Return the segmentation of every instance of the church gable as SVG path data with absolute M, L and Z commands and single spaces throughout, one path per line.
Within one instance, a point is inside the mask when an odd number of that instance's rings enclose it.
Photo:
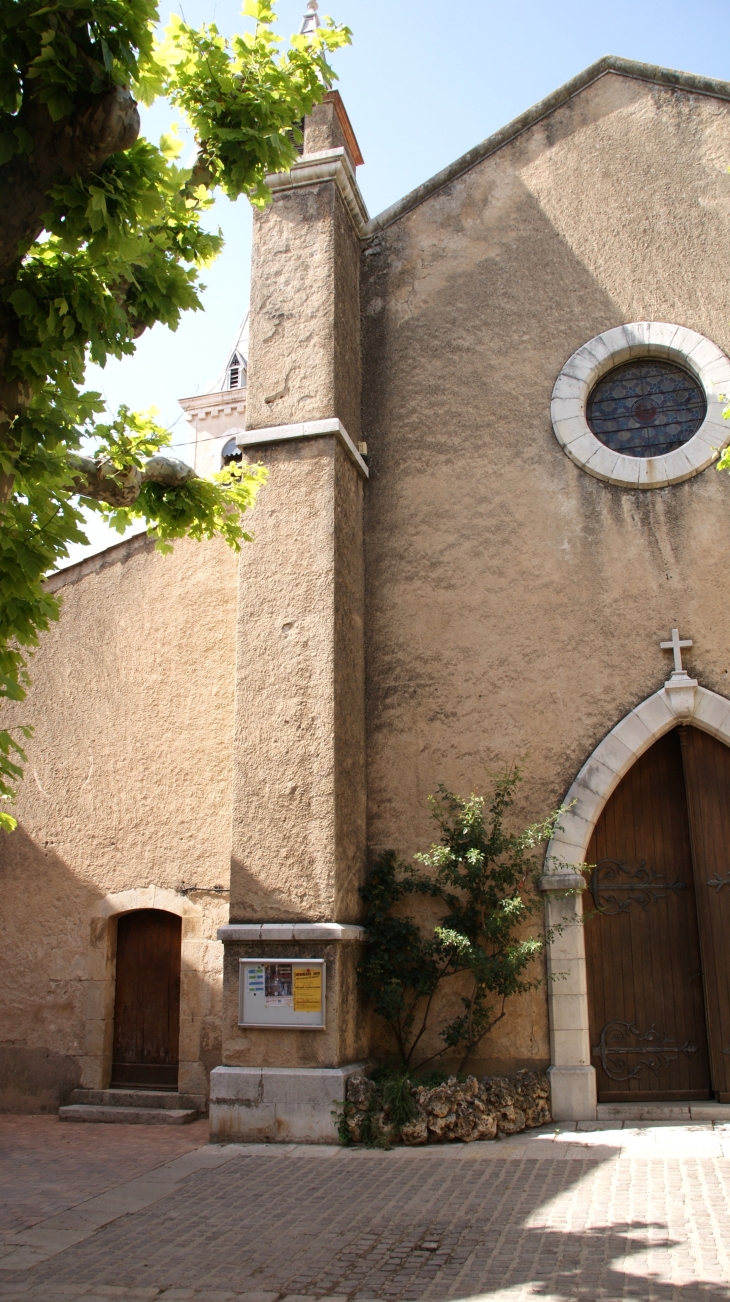
M 609 77 L 616 76 L 653 87 L 730 102 L 730 83 L 609 55 L 603 57 L 450 164 L 365 224 L 359 233 L 365 238 L 385 229 L 499 151 L 539 124 L 548 123 L 562 107 L 577 102 L 583 92 Z

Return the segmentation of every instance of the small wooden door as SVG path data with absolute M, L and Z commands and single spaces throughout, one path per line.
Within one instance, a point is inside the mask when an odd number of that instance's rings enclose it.
M 708 1098 L 712 1090 L 709 1064 L 700 948 L 688 811 L 679 733 L 676 729 L 655 743 L 634 765 L 609 799 L 597 824 L 587 854 L 587 862 L 595 864 L 585 902 L 585 912 L 594 911 L 585 924 L 592 1062 L 597 1071 L 599 1099 L 606 1101 L 640 1101 Z
M 721 1102 L 730 1102 L 730 749 L 713 737 L 693 727 L 684 727 L 680 731 L 687 790 L 705 994 L 713 1087 Z
M 147 909 L 122 915 L 118 921 L 112 1087 L 177 1089 L 178 1080 L 181 947 L 181 918 L 161 910 Z

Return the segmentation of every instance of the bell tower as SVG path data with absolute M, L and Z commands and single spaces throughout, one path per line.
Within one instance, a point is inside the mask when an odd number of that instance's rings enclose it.
M 268 177 L 274 202 L 255 214 L 246 426 L 236 437 L 244 459 L 265 462 L 271 474 L 251 520 L 256 542 L 241 555 L 235 712 L 230 924 L 218 931 L 224 946 L 223 1064 L 211 1076 L 211 1125 L 214 1138 L 337 1142 L 332 1101 L 344 1098 L 346 1077 L 361 1068 L 367 1049 L 366 1021 L 357 993 L 357 965 L 363 937 L 358 890 L 364 876 L 366 843 L 363 508 L 368 472 L 360 437 L 359 235 L 368 217 L 354 175 L 362 157 L 340 95 L 332 91 L 304 122 L 303 154 L 288 173 Z M 310 1005 L 299 1007 L 297 991 L 308 981 Z
M 208 393 L 178 399 L 190 431 L 189 452 L 191 464 L 199 476 L 208 477 L 221 469 L 223 465 L 232 459 L 241 459 L 235 438 L 245 429 L 247 398 L 247 383 L 249 316 L 247 312 L 225 361 L 223 369 Z

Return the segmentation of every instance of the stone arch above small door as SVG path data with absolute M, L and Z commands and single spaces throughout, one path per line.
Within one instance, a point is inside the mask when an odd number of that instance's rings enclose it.
M 82 1086 L 93 1089 L 107 1088 L 110 1080 L 113 1048 L 115 993 L 115 941 L 119 918 L 134 910 L 160 909 L 180 917 L 182 924 L 181 961 L 181 1021 L 179 1091 L 204 1100 L 207 1095 L 207 1070 L 202 1058 L 202 1036 L 219 1027 L 220 1015 L 215 1004 L 220 986 L 221 948 L 216 939 L 216 929 L 227 917 L 226 900 L 206 902 L 205 910 L 199 902 L 174 889 L 150 885 L 110 893 L 96 902 L 90 922 L 90 942 L 86 999 L 85 1042 L 82 1058 Z
M 563 801 L 567 810 L 548 848 L 540 889 L 545 892 L 547 927 L 554 929 L 547 955 L 548 981 L 547 986 L 551 1041 L 551 1077 L 554 1116 L 558 1120 L 594 1120 L 596 1113 L 596 1078 L 591 1059 L 585 941 L 581 894 L 587 883 L 575 866 L 585 863 L 593 831 L 607 801 L 630 768 L 653 743 L 680 723 L 689 723 L 730 747 L 730 700 L 687 680 L 688 686 L 681 692 L 664 687 L 632 710 L 602 740 L 582 768 Z M 730 904 L 730 883 L 726 892 Z

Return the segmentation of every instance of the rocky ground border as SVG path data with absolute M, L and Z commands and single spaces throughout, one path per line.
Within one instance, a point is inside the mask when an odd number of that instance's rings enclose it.
M 398 1127 L 383 1096 L 384 1084 L 360 1075 L 348 1078 L 347 1099 L 343 1120 L 343 1131 L 349 1143 L 369 1143 L 382 1146 L 399 1143 L 411 1146 L 432 1143 L 467 1142 L 491 1140 L 551 1122 L 549 1082 L 546 1073 L 524 1069 L 511 1076 L 450 1078 L 445 1082 L 432 1087 L 413 1085 L 410 1092 L 415 1106 L 415 1117 Z

